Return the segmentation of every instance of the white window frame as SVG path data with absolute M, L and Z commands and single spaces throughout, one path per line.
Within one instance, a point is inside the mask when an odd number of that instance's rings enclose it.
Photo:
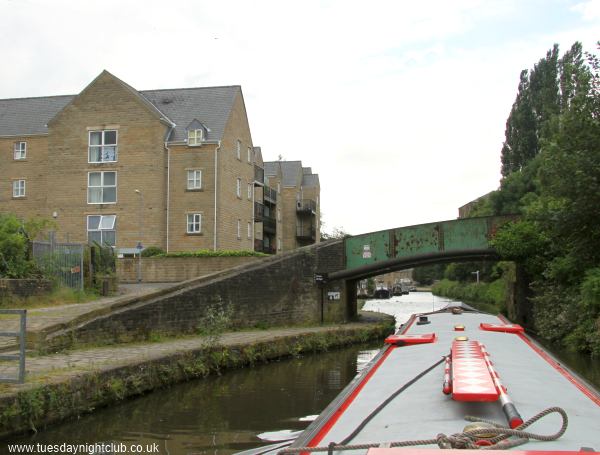
M 187 172 L 187 190 L 196 190 L 202 188 L 202 169 L 188 169 Z
M 241 178 L 237 178 L 236 181 L 236 194 L 238 198 L 241 198 L 241 190 L 242 182 Z
M 253 148 L 249 147 L 247 149 L 247 160 L 250 165 L 253 161 L 252 156 L 252 149 Z
M 19 141 L 14 143 L 14 160 L 22 160 L 26 159 L 27 142 L 23 141 Z
M 88 163 L 112 163 L 118 161 L 118 130 L 114 129 L 109 129 L 105 130 L 90 130 L 88 133 Z M 114 160 L 103 159 L 105 147 L 114 147 Z M 105 136 L 107 132 L 115 132 L 115 144 L 105 144 Z M 93 133 L 101 133 L 101 143 L 96 145 L 91 145 L 91 138 Z M 92 161 L 92 147 L 100 149 L 100 160 L 96 161 Z
M 253 195 L 253 185 L 252 183 L 248 183 L 247 190 L 247 196 L 249 200 L 251 200 Z
M 282 249 L 282 242 L 281 238 L 278 238 L 277 241 L 277 248 L 280 252 Z
M 241 221 L 239 218 L 237 221 L 237 236 L 238 240 L 241 240 Z
M 26 180 L 24 179 L 19 179 L 17 180 L 13 180 L 12 183 L 12 190 L 13 198 L 24 198 L 26 195 Z
M 251 222 L 248 222 L 247 225 L 247 235 L 248 239 L 252 239 L 252 231 Z
M 241 141 L 239 140 L 237 140 L 236 145 L 236 155 L 237 159 L 241 161 Z
M 191 146 L 197 146 L 201 145 L 204 140 L 204 130 L 202 129 L 196 129 L 192 130 L 188 130 L 188 145 Z
M 186 234 L 198 234 L 202 232 L 202 213 L 187 213 L 186 216 Z
M 87 215 L 86 220 L 86 228 L 88 243 L 91 243 L 90 238 L 90 232 L 100 232 L 100 240 L 99 244 L 102 245 L 107 244 L 112 246 L 116 246 L 116 238 L 117 231 L 115 226 L 116 224 L 116 217 L 115 213 L 110 215 Z M 114 244 L 112 245 L 109 243 L 104 241 L 103 236 L 111 232 L 114 233 Z M 90 229 L 90 218 L 94 217 L 99 217 L 98 228 L 96 229 Z
M 94 171 L 92 172 L 88 172 L 88 180 L 87 203 L 90 204 L 96 205 L 101 204 L 117 204 L 117 171 Z M 101 188 L 102 190 L 101 195 L 102 193 L 102 202 L 90 202 L 90 193 L 91 195 L 90 188 Z M 104 201 L 104 188 L 111 188 L 115 187 L 115 200 L 111 202 Z M 101 174 L 101 184 L 98 186 L 90 186 L 90 178 L 91 174 L 97 174 Z M 108 173 L 113 173 L 115 176 L 114 181 L 115 181 L 114 185 L 104 185 L 104 175 Z

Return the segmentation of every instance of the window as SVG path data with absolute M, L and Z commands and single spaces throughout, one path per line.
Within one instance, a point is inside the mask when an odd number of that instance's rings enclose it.
M 249 147 L 247 149 L 247 159 L 248 163 L 252 163 L 252 149 L 253 148 Z
M 87 215 L 87 225 L 88 243 L 97 243 L 103 245 L 116 246 L 116 215 Z
M 278 238 L 277 241 L 277 246 L 278 248 L 276 249 L 281 250 L 282 248 L 282 242 L 280 238 Z
M 22 160 L 26 158 L 26 142 L 15 142 L 14 147 L 14 159 L 17 160 Z
M 236 156 L 238 160 L 241 160 L 241 141 L 239 140 L 237 140 L 236 145 Z
M 240 178 L 237 178 L 236 183 L 236 194 L 238 198 L 241 198 L 241 187 L 242 183 Z
M 277 184 L 277 193 L 280 193 L 281 191 L 281 186 L 279 181 Z
M 188 131 L 188 145 L 193 146 L 197 145 L 201 145 L 202 142 L 204 138 L 204 131 L 201 129 L 194 129 L 196 130 L 192 130 Z
M 196 189 L 201 189 L 202 185 L 202 171 L 200 170 L 188 170 L 187 173 L 187 189 L 191 190 Z
M 247 187 L 247 195 L 248 199 L 252 199 L 253 193 L 253 186 L 250 182 Z
M 238 219 L 237 222 L 237 238 L 240 239 L 241 239 L 241 220 Z
M 117 162 L 117 130 L 105 130 L 101 131 L 89 131 L 89 153 L 88 160 L 90 163 Z
M 24 180 L 15 180 L 12 182 L 13 192 L 13 196 L 14 198 L 25 197 L 25 191 L 26 181 Z
M 252 237 L 252 231 L 251 224 L 249 221 L 247 224 L 247 235 L 248 239 L 251 239 Z
M 187 233 L 192 234 L 201 233 L 201 227 L 202 213 L 192 213 L 187 215 Z
M 88 173 L 88 204 L 97 204 L 116 203 L 116 185 L 117 173 L 113 171 L 105 171 L 103 172 L 92 172 Z

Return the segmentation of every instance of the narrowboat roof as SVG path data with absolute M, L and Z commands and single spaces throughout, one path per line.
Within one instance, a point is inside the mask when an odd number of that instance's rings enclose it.
M 417 324 L 418 319 L 415 315 L 397 332 L 407 335 L 414 335 L 435 333 L 435 341 L 431 343 L 399 346 L 389 345 L 383 348 L 371 362 L 293 443 L 290 448 L 323 446 L 344 441 L 378 407 L 401 388 L 417 377 L 416 381 L 393 399 L 364 426 L 348 444 L 385 443 L 401 441 L 431 439 L 442 433 L 446 435 L 461 433 L 468 422 L 463 419 L 467 414 L 507 425 L 500 402 L 456 401 L 452 396 L 442 393 L 445 365 L 440 360 L 449 355 L 453 341 L 458 336 L 465 336 L 484 345 L 495 370 L 517 409 L 525 421 L 547 408 L 560 407 L 567 413 L 569 420 L 567 431 L 558 440 L 541 442 L 532 439 L 512 450 L 524 451 L 577 451 L 587 447 L 600 452 L 600 395 L 588 384 L 557 362 L 528 336 L 522 333 L 507 333 L 482 330 L 479 324 L 506 324 L 501 317 L 478 312 L 469 306 L 453 304 L 440 311 L 425 314 L 430 322 L 422 325 Z M 544 435 L 554 434 L 561 428 L 562 420 L 558 413 L 545 416 L 525 430 Z M 415 446 L 413 449 L 438 449 L 437 444 Z M 343 451 L 337 453 L 366 453 L 366 449 Z M 452 307 L 461 306 L 462 314 L 453 314 Z M 435 367 L 421 377 L 417 375 L 438 363 Z M 455 325 L 464 325 L 464 331 L 455 331 Z M 392 453 L 401 449 L 387 449 Z

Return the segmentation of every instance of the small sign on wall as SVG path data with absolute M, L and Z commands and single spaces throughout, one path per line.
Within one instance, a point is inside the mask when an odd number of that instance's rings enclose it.
M 371 256 L 370 245 L 364 245 L 363 247 L 363 251 L 362 255 L 363 259 L 367 259 L 372 257 Z
M 329 300 L 340 300 L 341 296 L 341 293 L 338 291 L 331 291 L 327 293 L 328 299 Z

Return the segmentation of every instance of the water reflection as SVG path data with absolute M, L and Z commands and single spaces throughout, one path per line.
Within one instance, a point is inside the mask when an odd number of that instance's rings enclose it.
M 430 292 L 414 292 L 407 295 L 395 296 L 389 299 L 380 299 L 366 300 L 363 310 L 379 312 L 393 315 L 396 319 L 396 323 L 397 327 L 401 324 L 407 321 L 412 314 L 435 311 L 445 306 L 453 300 L 443 297 L 435 296 Z
M 303 430 L 312 419 L 324 409 L 377 351 L 377 345 L 354 347 L 322 354 L 277 362 L 257 367 L 228 372 L 219 377 L 214 377 L 179 385 L 147 395 L 69 422 L 52 427 L 33 436 L 23 437 L 11 442 L 50 444 L 64 443 L 77 444 L 110 441 L 150 445 L 157 443 L 161 453 L 173 455 L 194 454 L 228 454 L 264 444 L 256 435 L 266 432 L 284 430 Z

